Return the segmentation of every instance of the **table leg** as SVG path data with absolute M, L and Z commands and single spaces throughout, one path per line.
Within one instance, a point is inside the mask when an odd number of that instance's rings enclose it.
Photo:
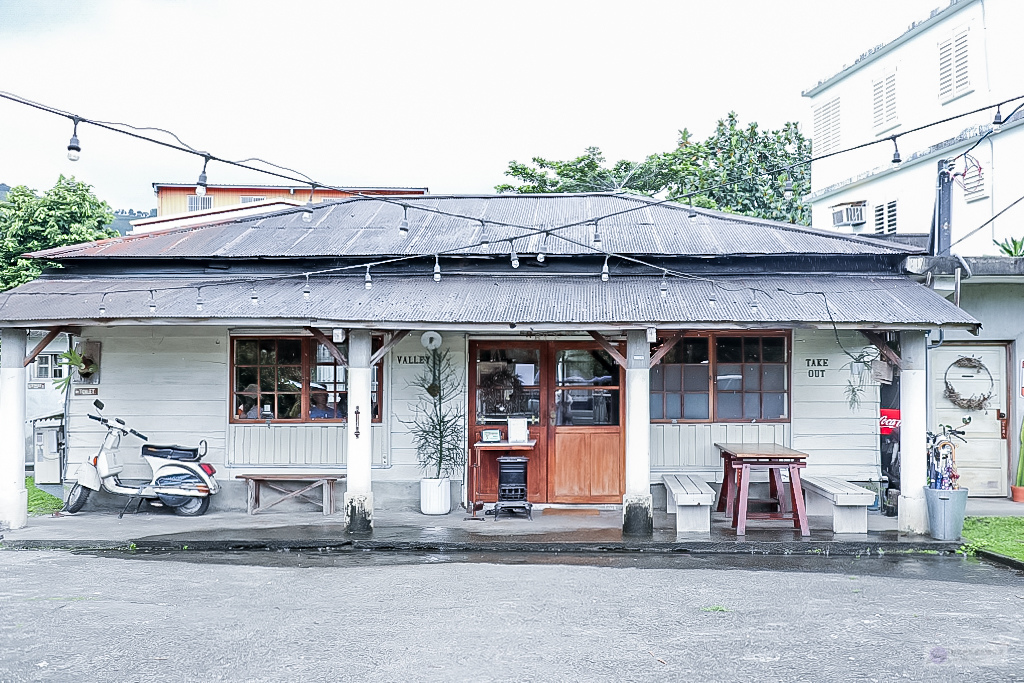
M 742 464 L 738 471 L 739 472 L 738 491 L 738 498 L 735 503 L 733 518 L 733 525 L 738 536 L 745 535 L 745 529 L 747 513 L 749 481 L 751 472 L 749 464 Z
M 247 510 L 248 514 L 253 515 L 258 508 L 259 501 L 258 492 L 258 482 L 252 479 L 247 479 Z
M 730 466 L 728 457 L 723 456 L 723 477 L 715 512 L 722 512 L 731 513 L 727 506 L 727 498 L 729 493 L 730 471 Z
M 732 516 L 735 510 L 735 506 L 737 487 L 737 479 L 738 473 L 734 463 L 730 457 L 726 462 L 725 469 L 725 476 L 723 480 L 723 485 L 726 491 L 726 499 L 724 511 L 727 516 Z
M 790 464 L 789 469 L 792 494 L 792 499 L 795 510 L 795 526 L 799 526 L 801 532 L 801 536 L 809 536 L 809 528 L 808 524 L 800 479 L 800 467 L 794 464 Z
M 789 511 L 784 493 L 785 489 L 781 473 L 781 467 L 769 467 L 770 481 L 770 496 L 778 503 L 778 511 L 784 513 Z

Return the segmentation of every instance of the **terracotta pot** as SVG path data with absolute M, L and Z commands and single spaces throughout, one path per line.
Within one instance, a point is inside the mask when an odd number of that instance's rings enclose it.
M 1011 497 L 1014 502 L 1024 502 L 1024 486 L 1011 486 Z

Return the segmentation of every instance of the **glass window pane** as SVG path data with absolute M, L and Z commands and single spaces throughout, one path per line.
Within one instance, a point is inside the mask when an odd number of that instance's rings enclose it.
M 665 391 L 679 391 L 682 389 L 681 370 L 681 365 L 670 365 L 664 366 L 665 372 Z
M 659 364 L 650 369 L 650 385 L 651 391 L 662 391 L 664 388 L 664 373 L 663 366 Z
M 280 394 L 277 396 L 278 402 L 278 417 L 282 419 L 299 419 L 302 417 L 301 412 L 301 402 L 299 394 Z
M 743 394 L 735 393 L 717 393 L 717 418 L 725 420 L 742 418 L 741 398 Z
M 764 391 L 785 391 L 787 388 L 787 366 L 783 365 L 762 365 L 762 386 Z
M 257 369 L 253 367 L 236 367 L 235 389 L 238 391 L 248 392 L 256 394 L 257 373 Z
M 335 363 L 337 359 L 329 352 L 326 346 L 318 342 L 316 345 L 316 362 L 321 363 Z M 345 356 L 347 357 L 347 342 L 343 343 L 335 343 L 335 347 Z M 376 350 L 376 337 L 374 339 L 374 350 Z
M 709 359 L 709 340 L 706 338 L 688 338 L 680 342 L 683 350 L 681 363 L 692 364 L 708 363 Z
M 701 419 L 705 420 L 710 418 L 709 407 L 709 393 L 686 393 L 684 396 L 684 413 L 683 417 L 686 419 Z
M 664 419 L 663 394 L 659 393 L 652 393 L 650 396 L 650 414 L 651 419 Z
M 556 357 L 556 378 L 558 383 L 562 385 L 593 386 L 614 386 L 618 384 L 618 366 L 607 352 L 599 350 L 575 349 L 559 350 Z
M 276 344 L 275 340 L 259 340 L 259 363 L 265 365 L 271 365 L 276 363 L 277 356 L 276 351 Z
M 678 419 L 682 417 L 681 401 L 682 395 L 678 393 L 665 394 L 665 417 L 669 419 Z
M 245 365 L 256 365 L 258 358 L 258 342 L 255 340 L 237 340 L 235 348 L 235 360 L 236 364 Z
M 736 337 L 719 337 L 716 343 L 717 363 L 737 363 L 742 362 L 742 338 Z
M 759 363 L 761 360 L 760 339 L 755 337 L 744 338 L 744 362 L 749 363 Z
M 326 384 L 335 382 L 336 372 L 336 368 L 332 365 L 318 365 L 311 368 L 311 381 L 315 384 Z M 338 368 L 338 370 L 343 370 L 342 368 Z
M 253 394 L 236 394 L 235 399 L 235 417 L 239 419 L 259 419 L 259 410 L 257 406 L 257 397 Z
M 746 364 L 743 369 L 744 391 L 758 391 L 760 388 L 760 382 L 761 366 L 756 364 Z
M 619 390 L 601 390 L 595 391 L 566 389 L 556 391 L 556 425 L 617 425 L 619 421 Z
M 783 393 L 763 393 L 764 419 L 781 419 L 786 417 L 787 394 Z
M 301 367 L 282 366 L 278 368 L 278 374 L 277 391 L 297 392 L 302 390 Z
M 759 393 L 743 393 L 744 417 L 746 419 L 760 419 L 761 415 L 760 404 L 761 401 Z
M 276 369 L 273 365 L 269 367 L 260 367 L 260 388 L 261 392 L 274 392 L 276 385 Z
M 344 413 L 340 415 L 338 410 L 340 395 L 334 392 L 311 391 L 310 396 L 310 410 L 309 415 L 310 419 L 333 419 L 345 417 Z
M 762 339 L 763 357 L 763 362 L 777 362 L 782 363 L 786 362 L 786 339 L 782 337 L 766 337 Z
M 707 391 L 709 382 L 709 369 L 707 365 L 688 365 L 684 367 L 684 388 L 688 391 Z
M 719 391 L 738 391 L 742 389 L 742 381 L 741 366 L 737 364 L 718 364 L 717 387 Z
M 298 365 L 302 363 L 302 341 L 297 339 L 292 340 L 278 340 L 278 363 L 285 365 Z

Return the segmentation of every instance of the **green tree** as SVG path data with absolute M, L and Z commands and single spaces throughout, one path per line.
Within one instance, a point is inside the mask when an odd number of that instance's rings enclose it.
M 742 127 L 733 111 L 719 120 L 713 133 L 704 141 L 694 141 L 688 129 L 681 129 L 676 149 L 650 155 L 641 163 L 621 160 L 608 167 L 599 148 L 591 147 L 581 156 L 566 162 L 534 157 L 531 165 L 511 161 L 505 174 L 518 180 L 521 184 L 503 184 L 496 187 L 497 192 L 538 193 L 559 192 L 629 191 L 650 196 L 664 192 L 668 197 L 701 206 L 774 220 L 809 224 L 811 211 L 799 199 L 810 190 L 810 168 L 811 144 L 799 131 L 797 124 L 788 122 L 779 130 L 762 130 L 755 122 Z M 789 182 L 793 195 L 786 196 Z
M 117 232 L 106 227 L 113 221 L 113 214 L 109 206 L 94 195 L 89 185 L 61 175 L 55 186 L 39 197 L 26 186 L 12 187 L 4 201 L 0 203 L 0 290 L 6 290 L 38 277 L 44 268 L 53 264 L 22 258 L 25 253 L 117 236 Z

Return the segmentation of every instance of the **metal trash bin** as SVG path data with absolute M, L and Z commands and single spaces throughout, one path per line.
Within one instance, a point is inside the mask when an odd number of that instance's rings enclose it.
M 925 487 L 925 493 L 929 522 L 930 535 L 937 540 L 952 541 L 960 539 L 964 522 L 965 512 L 968 494 L 968 489 L 964 488 L 953 490 L 934 489 Z

